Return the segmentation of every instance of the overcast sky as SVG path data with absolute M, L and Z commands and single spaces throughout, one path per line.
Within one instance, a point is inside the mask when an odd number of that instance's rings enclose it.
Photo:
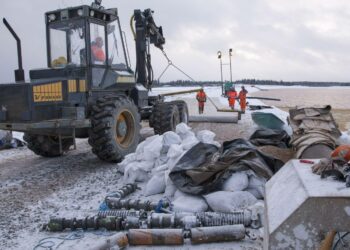
M 166 39 L 165 49 L 172 61 L 194 78 L 200 80 L 220 80 L 220 68 L 216 53 L 220 49 L 223 53 L 223 63 L 229 63 L 228 49 L 233 47 L 234 53 L 232 60 L 233 79 L 251 78 L 281 80 L 334 81 L 350 81 L 350 1 L 346 0 L 227 0 L 178 0 L 174 1 L 156 0 L 104 0 L 103 5 L 107 8 L 118 7 L 122 26 L 127 35 L 132 64 L 135 65 L 134 45 L 129 26 L 129 20 L 135 8 L 155 10 L 154 17 L 158 25 L 162 25 Z M 91 3 L 91 1 L 79 0 L 12 0 L 10 1 L 1 1 L 0 17 L 6 17 L 21 38 L 25 71 L 46 66 L 46 52 L 44 12 L 65 7 Z M 13 70 L 17 67 L 16 44 L 1 22 L 0 29 L 0 82 L 14 81 Z M 167 64 L 160 51 L 152 49 L 153 65 L 156 79 Z M 161 80 L 174 80 L 187 78 L 172 69 Z M 224 79 L 229 79 L 229 65 L 224 67 Z

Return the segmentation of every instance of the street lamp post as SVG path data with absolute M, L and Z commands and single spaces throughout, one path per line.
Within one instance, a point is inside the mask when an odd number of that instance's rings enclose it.
M 222 63 L 222 52 L 220 51 L 217 52 L 218 58 L 220 60 L 220 64 L 221 80 L 222 90 L 222 94 L 224 94 L 223 78 L 223 74 Z
M 231 47 L 229 50 L 230 67 L 230 81 L 232 84 L 232 62 L 231 64 L 232 51 L 233 51 Z

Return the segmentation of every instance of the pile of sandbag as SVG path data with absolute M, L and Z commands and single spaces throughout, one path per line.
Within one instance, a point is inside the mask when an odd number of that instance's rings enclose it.
M 264 198 L 264 187 L 266 182 L 278 169 L 283 163 L 259 151 L 256 146 L 245 140 L 238 139 L 224 143 L 222 150 L 220 144 L 215 141 L 215 133 L 205 130 L 195 133 L 184 123 L 178 125 L 175 132 L 168 132 L 162 135 L 151 136 L 139 144 L 135 153 L 127 155 L 119 165 L 119 171 L 124 173 L 124 183 L 143 182 L 142 195 L 152 199 L 152 195 L 160 194 L 172 202 L 171 210 L 179 212 L 203 212 L 207 211 L 222 212 L 228 212 L 248 208 Z
M 119 170 L 124 173 L 124 182 L 126 183 L 143 182 L 148 181 L 146 188 L 144 191 L 144 195 L 148 196 L 165 192 L 166 187 L 168 187 L 168 196 L 172 196 L 176 190 L 172 184 L 168 177 L 170 171 L 181 157 L 185 153 L 195 145 L 201 142 L 214 145 L 220 148 L 220 144 L 214 140 L 215 136 L 213 132 L 207 130 L 199 131 L 196 135 L 186 124 L 182 123 L 176 127 L 176 132 L 169 131 L 161 135 L 155 135 L 148 138 L 139 144 L 135 153 L 127 155 L 124 160 L 124 161 L 118 164 Z

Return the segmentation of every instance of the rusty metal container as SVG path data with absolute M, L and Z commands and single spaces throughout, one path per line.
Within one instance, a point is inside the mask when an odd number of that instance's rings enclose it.
M 191 232 L 191 243 L 194 244 L 211 243 L 215 242 L 219 242 L 236 241 L 241 240 L 245 238 L 245 233 L 246 231 L 244 225 L 240 224 L 238 225 L 230 225 L 214 227 L 204 227 L 194 228 L 190 230 Z

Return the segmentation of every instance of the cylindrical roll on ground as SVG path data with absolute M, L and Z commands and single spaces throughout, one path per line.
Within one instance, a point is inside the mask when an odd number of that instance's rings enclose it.
M 130 229 L 128 232 L 128 237 L 130 246 L 131 245 L 183 245 L 184 241 L 183 234 L 183 230 L 181 229 Z
M 128 238 L 126 234 L 124 233 L 118 233 L 114 235 L 106 239 L 104 239 L 103 237 L 102 242 L 98 242 L 90 248 L 88 249 L 91 250 L 102 250 L 117 249 L 121 249 L 125 248 L 128 244 Z
M 244 226 L 240 224 L 238 225 L 230 225 L 214 227 L 200 227 L 191 229 L 191 243 L 194 244 L 211 243 L 215 242 L 236 241 L 241 240 L 245 238 L 245 233 L 246 231 Z
M 237 123 L 238 121 L 238 116 L 235 116 L 231 115 L 233 116 L 190 116 L 189 118 L 189 122 L 200 122 L 217 123 Z

